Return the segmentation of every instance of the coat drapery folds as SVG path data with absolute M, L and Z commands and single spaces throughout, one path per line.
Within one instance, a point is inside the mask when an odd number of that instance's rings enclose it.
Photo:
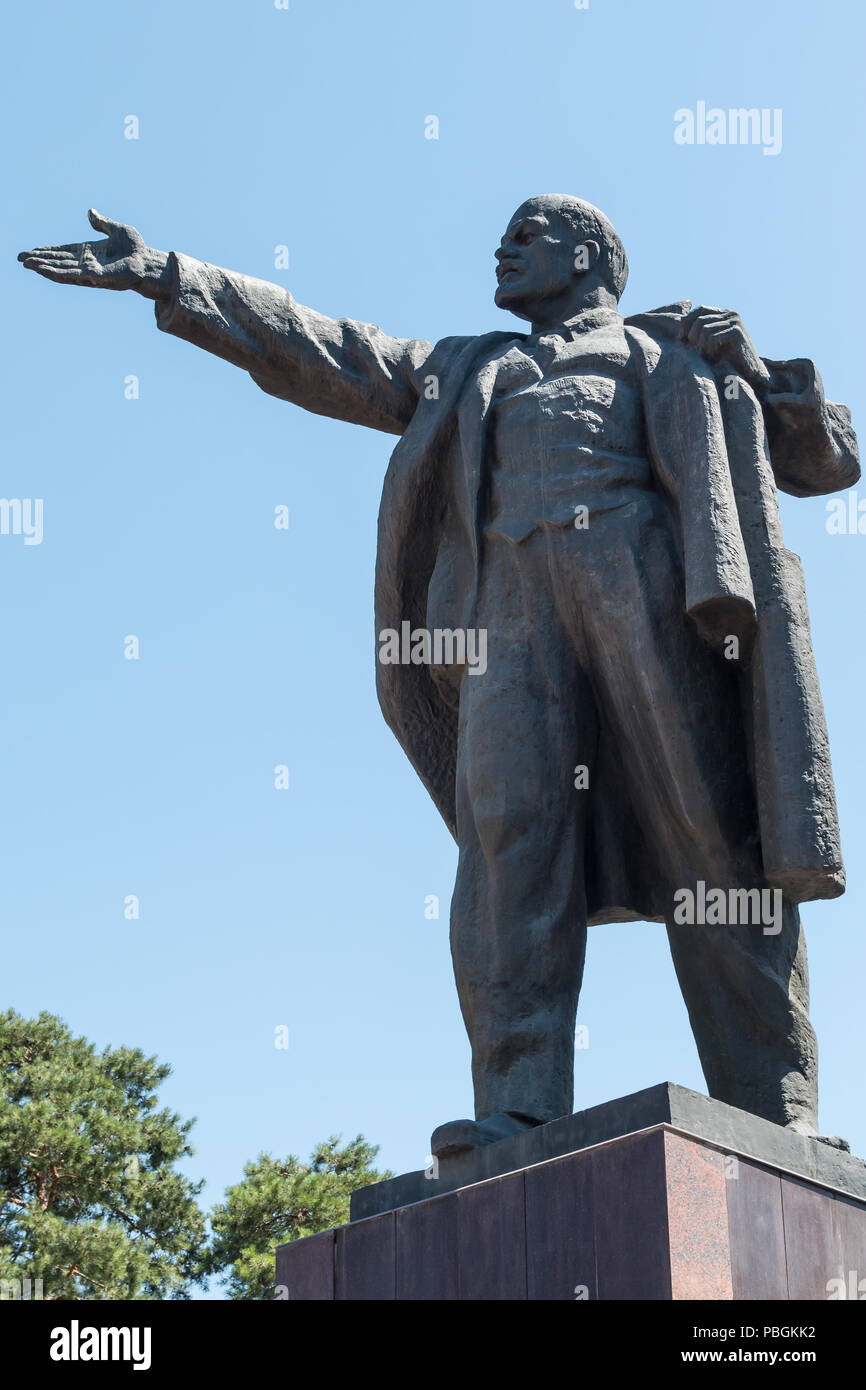
M 765 877 L 792 902 L 839 896 L 845 886 L 826 725 L 812 649 L 801 561 L 783 545 L 776 487 L 801 497 L 849 487 L 860 475 L 848 409 L 825 401 L 817 373 L 810 362 L 767 363 L 782 386 L 761 405 L 753 389 L 725 363 L 713 369 L 679 338 L 679 324 L 691 306 L 684 302 L 624 321 L 642 384 L 650 452 L 658 488 L 674 510 L 681 547 L 687 609 L 704 639 L 718 650 L 732 634 L 739 640 L 744 737 L 750 746 Z M 423 367 L 438 383 L 439 399 L 422 400 L 391 458 L 381 503 L 376 581 L 376 629 L 428 626 L 428 595 L 435 570 L 460 598 L 447 614 L 456 626 L 471 627 L 478 539 L 477 505 L 483 470 L 484 420 L 490 397 L 483 368 L 515 334 L 440 341 Z M 426 665 L 377 665 L 377 688 L 385 717 L 454 835 L 457 708 Z M 634 880 L 647 856 L 614 852 L 608 834 L 593 836 L 587 875 L 590 921 L 662 917 L 657 885 Z M 617 795 L 618 778 L 595 780 L 596 824 L 615 828 L 627 819 L 604 800 Z M 455 544 L 461 516 L 466 534 Z

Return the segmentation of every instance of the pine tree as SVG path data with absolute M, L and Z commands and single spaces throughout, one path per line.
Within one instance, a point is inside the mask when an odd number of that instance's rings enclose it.
M 100 1054 L 83 1038 L 75 1038 L 62 1020 L 45 1012 L 29 1021 L 11 1010 L 0 1015 L 0 1280 L 42 1280 L 43 1298 L 145 1300 L 189 1297 L 190 1286 L 203 1281 L 206 1258 L 205 1220 L 195 1200 L 202 1186 L 175 1172 L 174 1163 L 194 1153 L 187 1140 L 192 1123 L 157 1105 L 156 1091 L 172 1069 L 134 1048 L 105 1048 Z
M 350 1194 L 356 1189 L 394 1175 L 390 1172 L 377 1172 L 371 1164 L 380 1150 L 360 1136 L 340 1148 L 340 1136 L 333 1136 L 317 1147 L 306 1165 L 293 1156 L 279 1161 L 267 1153 L 245 1165 L 243 1181 L 227 1190 L 225 1203 L 216 1206 L 211 1215 L 214 1240 L 211 1257 L 211 1271 L 227 1273 L 225 1281 L 230 1299 L 273 1300 L 275 1246 L 348 1222 Z

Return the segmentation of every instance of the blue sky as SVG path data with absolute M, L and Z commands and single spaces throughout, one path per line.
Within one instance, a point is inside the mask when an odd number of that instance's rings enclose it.
M 424 1165 L 433 1126 L 472 1110 L 469 1055 L 451 974 L 447 918 L 457 850 L 379 712 L 374 693 L 373 572 L 378 495 L 393 438 L 306 414 L 264 395 L 238 370 L 158 331 L 145 299 L 55 286 L 23 271 L 14 258 L 20 248 L 88 237 L 87 207 L 135 224 L 149 243 L 283 283 L 305 304 L 429 340 L 513 324 L 493 306 L 493 250 L 515 205 L 537 191 L 575 192 L 605 209 L 622 236 L 632 265 L 624 313 L 683 298 L 737 308 L 765 356 L 813 356 L 830 396 L 865 420 L 860 339 L 864 290 L 860 275 L 863 7 L 853 3 L 592 0 L 584 12 L 567 0 L 293 1 L 285 12 L 265 0 L 84 9 L 51 1 L 9 12 L 2 273 L 5 313 L 2 495 L 45 499 L 43 544 L 0 536 L 0 643 L 4 652 L 2 782 L 4 1006 L 57 1012 L 95 1043 L 134 1044 L 174 1065 L 165 1100 L 197 1123 L 191 1173 L 207 1177 L 211 1203 L 260 1150 L 304 1156 L 322 1136 L 363 1132 L 397 1172 Z M 825 501 L 783 499 L 786 542 L 803 557 L 830 735 L 850 883 L 843 900 L 804 907 L 821 1062 L 822 1124 L 866 1156 L 866 1120 L 860 1101 L 864 1028 L 863 585 L 866 537 L 828 535 Z M 590 1049 L 577 1053 L 576 1109 L 667 1080 L 705 1089 L 661 926 L 641 924 L 593 929 L 579 1021 L 589 1027 Z M 674 143 L 674 111 L 701 102 L 782 110 L 783 150 Z M 140 661 L 124 660 L 125 635 L 140 637 Z M 274 790 L 273 768 L 289 765 L 290 790 Z M 273 530 L 276 505 L 290 507 L 290 530 Z M 124 919 L 124 898 L 139 895 L 140 920 Z M 424 918 L 426 895 L 440 895 L 440 919 Z M 274 269 L 274 247 L 289 246 L 289 269 Z M 126 116 L 139 117 L 140 139 L 124 139 Z M 127 375 L 139 377 L 140 399 L 124 399 Z M 439 140 L 424 139 L 427 116 L 439 116 Z M 289 1028 L 289 1050 L 274 1048 L 276 1026 Z

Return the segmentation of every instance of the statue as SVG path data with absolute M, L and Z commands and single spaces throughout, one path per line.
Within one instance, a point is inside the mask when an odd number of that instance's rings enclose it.
M 264 391 L 307 409 L 400 436 L 385 478 L 379 521 L 376 581 L 377 689 L 382 711 L 460 847 L 450 931 L 457 987 L 471 1046 L 477 1117 L 441 1125 L 432 1138 L 437 1156 L 484 1145 L 572 1111 L 575 1022 L 588 923 L 664 920 L 710 1096 L 840 1147 L 844 1141 L 818 1135 L 816 1039 L 809 1020 L 806 952 L 797 904 L 843 893 L 844 879 L 829 753 L 799 561 L 783 544 L 775 489 L 804 497 L 850 487 L 860 474 L 849 410 L 827 401 L 812 362 L 761 360 L 736 313 L 678 302 L 624 320 L 617 310 L 629 268 L 620 238 L 602 212 L 578 198 L 549 195 L 529 199 L 513 214 L 497 252 L 495 304 L 529 322 L 529 334 L 502 331 L 430 342 L 390 338 L 376 326 L 321 316 L 275 285 L 146 246 L 136 230 L 91 212 L 89 221 L 108 239 L 22 252 L 24 266 L 60 283 L 136 291 L 154 301 L 158 326 L 243 368 Z

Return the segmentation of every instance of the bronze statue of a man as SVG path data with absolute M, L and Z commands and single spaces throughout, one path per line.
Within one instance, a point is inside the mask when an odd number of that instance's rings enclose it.
M 498 250 L 496 304 L 530 323 L 531 333 L 498 332 L 429 342 L 391 338 L 375 326 L 320 316 L 275 285 L 146 246 L 134 229 L 90 213 L 106 240 L 21 253 L 25 266 L 61 283 L 134 290 L 155 301 L 158 326 L 243 367 L 266 392 L 316 412 L 400 435 L 386 475 L 380 512 L 375 600 L 377 633 L 446 634 L 452 653 L 466 653 L 454 634 L 485 633 L 484 665 L 444 659 L 445 643 L 421 642 L 409 660 L 378 660 L 377 687 L 383 712 L 460 846 L 450 929 L 456 980 L 472 1050 L 477 1119 L 443 1125 L 434 1136 L 434 1153 L 481 1145 L 572 1111 L 575 1022 L 588 923 L 663 920 L 711 1096 L 807 1134 L 817 1134 L 817 1050 L 809 1019 L 806 956 L 797 903 L 840 895 L 844 881 L 827 739 L 798 558 L 783 547 L 775 488 L 803 497 L 848 487 L 860 477 L 856 441 L 846 408 L 827 402 L 811 361 L 762 361 L 736 314 L 680 302 L 626 320 L 617 312 L 628 265 L 618 234 L 601 211 L 577 198 L 549 195 L 529 199 L 514 213 Z

